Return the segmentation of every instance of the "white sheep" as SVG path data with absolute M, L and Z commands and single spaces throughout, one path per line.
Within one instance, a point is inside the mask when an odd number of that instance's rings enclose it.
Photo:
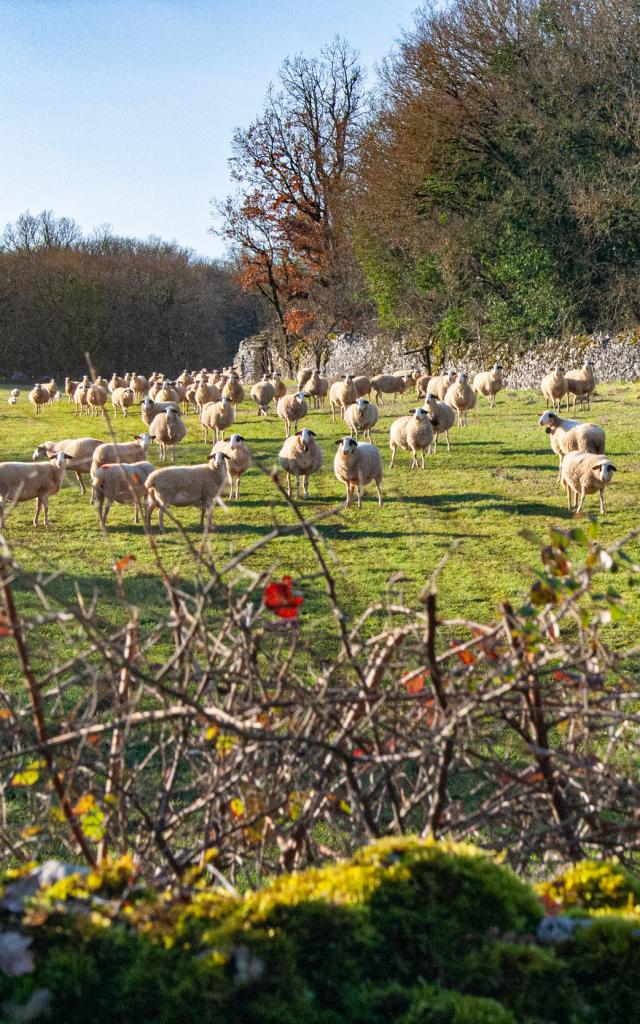
M 87 406 L 92 417 L 97 415 L 104 410 L 109 393 L 107 389 L 95 383 L 87 390 Z
M 496 362 L 493 366 L 491 370 L 479 372 L 474 376 L 472 387 L 476 395 L 482 395 L 488 399 L 489 405 L 492 409 L 496 407 L 496 395 L 504 386 L 502 372 L 502 366 Z
M 156 416 L 162 412 L 166 412 L 170 407 L 179 413 L 179 404 L 173 401 L 165 402 L 158 401 L 149 397 L 145 397 L 140 406 L 141 416 L 143 421 L 147 427 L 152 423 Z
M 226 457 L 226 463 L 229 486 L 229 500 L 234 496 L 238 500 L 240 477 L 252 466 L 252 459 L 245 440 L 241 435 L 233 433 L 228 441 L 220 440 L 215 443 L 209 457 L 221 451 Z M 235 484 L 235 496 L 234 493 L 234 482 Z
M 595 389 L 595 377 L 592 361 L 586 360 L 580 370 L 568 370 L 565 374 L 568 386 L 568 394 L 573 395 L 573 409 L 575 412 L 577 399 L 580 398 L 581 408 L 586 401 L 587 409 L 590 410 L 590 397 Z
M 158 414 L 149 426 L 149 436 L 158 444 L 160 451 L 160 461 L 165 462 L 167 449 L 171 447 L 172 461 L 175 461 L 175 446 L 183 440 L 187 432 L 186 427 L 179 413 L 175 408 L 171 407 L 165 411 Z
M 90 473 L 93 456 L 97 448 L 104 443 L 98 439 L 86 437 L 80 438 L 65 439 L 58 441 L 43 441 L 35 449 L 32 455 L 32 462 L 47 458 L 60 452 L 64 453 L 70 458 L 67 462 L 67 469 L 75 473 L 82 495 L 86 489 L 81 475 Z
M 398 448 L 412 452 L 412 459 L 411 468 L 418 468 L 417 451 L 421 451 L 421 468 L 425 469 L 425 449 L 430 449 L 433 439 L 433 429 L 429 417 L 428 411 L 420 407 L 415 409 L 411 415 L 400 417 L 391 424 L 389 442 L 392 453 L 390 468 L 393 468 Z
M 375 485 L 378 497 L 378 506 L 382 507 L 382 497 L 381 486 L 383 474 L 381 455 L 379 450 L 376 446 L 366 443 L 359 443 L 350 437 L 345 437 L 335 442 L 338 447 L 334 460 L 334 472 L 337 479 L 345 484 L 347 493 L 345 508 L 349 507 L 351 503 L 353 492 L 357 491 L 357 507 L 361 509 L 363 488 L 371 482 Z
M 371 430 L 378 421 L 378 411 L 375 404 L 364 398 L 359 398 L 356 402 L 348 406 L 345 411 L 344 416 L 345 421 L 350 428 L 350 435 L 358 440 L 359 432 L 363 432 L 365 439 L 371 442 Z
M 458 380 L 450 386 L 445 395 L 445 402 L 457 412 L 457 422 L 458 426 L 467 426 L 467 412 L 475 407 L 477 401 L 476 396 L 472 388 L 469 384 L 467 374 L 463 372 L 459 376 Z
M 329 388 L 329 399 L 332 415 L 332 419 L 335 423 L 335 418 L 336 409 L 339 409 L 343 419 L 346 408 L 357 400 L 358 396 L 353 377 L 349 374 L 342 380 L 335 381 Z
M 286 439 L 279 453 L 279 461 L 282 468 L 287 472 L 287 492 L 291 497 L 291 476 L 296 477 L 296 499 L 300 499 L 300 478 L 303 478 L 304 497 L 309 498 L 309 476 L 321 468 L 323 461 L 323 453 L 315 439 L 317 434 L 308 428 L 304 428 Z
M 271 377 L 274 387 L 276 401 L 285 396 L 287 392 L 286 385 L 282 379 L 282 374 L 278 371 L 274 371 Z
M 132 442 L 111 442 L 100 444 L 94 451 L 90 470 L 91 476 L 95 475 L 95 470 L 101 465 L 109 463 L 135 463 L 145 461 L 146 456 L 152 439 L 149 433 L 144 433 L 136 436 Z
M 267 416 L 269 412 L 269 406 L 275 396 L 275 389 L 273 383 L 265 373 L 262 380 L 253 385 L 250 392 L 250 397 L 258 404 L 258 415 L 262 415 Z
M 439 401 L 444 401 L 447 392 L 452 385 L 457 379 L 457 372 L 451 369 L 445 373 L 437 375 L 431 378 L 428 387 L 428 391 L 432 393 Z
M 238 376 L 235 372 L 231 372 L 228 379 L 223 388 L 222 393 L 222 397 L 227 397 L 237 411 L 237 406 L 244 400 L 244 389 L 240 381 Z
M 127 410 L 135 403 L 135 391 L 130 387 L 118 387 L 111 392 L 111 400 L 114 411 L 114 417 L 119 409 L 125 418 L 127 415 Z
M 324 406 L 324 402 L 329 390 L 329 382 L 327 378 L 319 374 L 315 369 L 306 383 L 305 390 L 313 400 L 313 408 L 319 408 Z
M 234 422 L 236 417 L 234 408 L 228 397 L 224 396 L 219 402 L 208 403 L 202 407 L 201 411 L 200 420 L 204 430 L 204 440 L 208 441 L 208 431 L 211 430 L 215 436 L 215 442 L 223 438 L 225 430 Z
M 564 456 L 571 452 L 578 452 L 603 455 L 605 451 L 605 431 L 597 425 L 560 417 L 557 413 L 547 410 L 540 416 L 539 425 L 544 426 L 550 437 L 551 448 L 559 458 L 559 480 L 561 476 L 561 472 Z
M 152 512 L 158 508 L 158 528 L 160 533 L 164 533 L 164 510 L 169 506 L 185 507 L 196 506 L 201 508 L 201 527 L 207 520 L 207 529 L 211 529 L 211 521 L 214 503 L 221 501 L 219 497 L 226 480 L 226 456 L 221 452 L 217 452 L 204 464 L 192 466 L 166 467 L 154 470 L 147 479 L 145 486 L 147 492 L 146 525 L 150 529 Z
M 426 373 L 422 374 L 419 374 L 415 380 L 416 392 L 419 397 L 426 397 L 429 387 L 430 382 L 433 378 L 430 374 Z
M 370 395 L 372 388 L 371 380 L 368 376 L 362 375 L 354 376 L 353 381 L 357 394 L 359 398 L 366 397 Z
M 542 393 L 545 398 L 546 408 L 548 408 L 550 401 L 553 409 L 560 413 L 562 399 L 566 394 L 567 398 L 567 412 L 569 408 L 569 398 L 568 383 L 562 366 L 556 366 L 555 370 L 543 377 L 540 385 Z
M 305 386 L 312 375 L 314 371 L 312 368 L 300 368 L 297 373 L 296 378 L 299 391 L 305 390 Z
M 434 453 L 437 452 L 437 447 L 438 437 L 441 433 L 445 436 L 447 444 L 447 451 L 450 452 L 449 430 L 454 426 L 456 419 L 456 414 L 455 410 L 443 401 L 439 401 L 434 394 L 429 391 L 426 396 L 426 402 L 430 420 L 434 436 Z
M 611 481 L 616 468 L 614 464 L 603 455 L 590 454 L 581 452 L 567 453 L 563 460 L 561 470 L 561 483 L 566 489 L 569 512 L 575 504 L 575 513 L 579 514 L 582 509 L 586 494 L 599 493 L 600 505 L 600 512 L 605 513 L 603 495 L 604 489 Z
M 306 400 L 308 396 L 305 392 L 300 391 L 293 395 L 286 394 L 277 401 L 276 412 L 278 417 L 285 421 L 285 436 L 289 438 L 291 431 L 291 425 L 293 424 L 295 429 L 300 419 L 304 418 L 308 412 L 308 406 Z
M 36 510 L 33 524 L 38 527 L 40 512 L 44 510 L 44 526 L 49 527 L 48 508 L 48 499 L 59 492 L 71 457 L 63 452 L 50 453 L 48 464 L 28 462 L 8 462 L 0 463 L 0 530 L 5 526 L 5 505 L 19 503 L 32 499 L 36 499 Z
M 97 467 L 91 478 L 92 488 L 92 503 L 97 509 L 101 525 L 105 527 L 110 508 L 115 503 L 135 506 L 134 522 L 139 523 L 139 508 L 144 505 L 146 494 L 145 484 L 148 477 L 154 470 L 154 466 L 146 461 L 132 464 L 104 464 Z
M 383 404 L 382 394 L 389 394 L 393 395 L 392 401 L 395 402 L 398 394 L 403 394 L 410 384 L 410 378 L 404 375 L 396 374 L 379 374 L 371 378 L 371 388 L 375 392 L 376 402 L 379 404 Z
M 36 414 L 41 413 L 44 406 L 49 403 L 51 398 L 49 390 L 43 385 L 37 382 L 29 394 L 29 398 L 36 410 Z

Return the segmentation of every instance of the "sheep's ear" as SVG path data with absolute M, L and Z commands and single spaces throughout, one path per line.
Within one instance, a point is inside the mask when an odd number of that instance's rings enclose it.
M 69 455 L 68 453 L 64 453 L 64 457 L 67 461 L 71 461 L 73 460 L 73 456 Z
M 610 462 L 610 467 L 612 471 L 617 471 L 617 467 L 611 463 Z
M 301 431 L 297 431 L 295 434 L 296 437 L 300 437 L 302 432 Z
M 237 439 L 241 441 L 245 442 L 245 438 L 241 435 L 237 435 Z
M 134 435 L 133 438 L 135 440 L 141 440 L 141 435 Z
M 342 444 L 342 440 L 343 440 L 342 438 L 335 441 L 335 445 L 338 446 Z
M 45 453 L 47 457 L 50 460 L 54 460 L 57 456 L 58 453 L 53 451 L 46 451 Z
M 315 437 L 316 436 L 316 432 L 312 430 L 309 430 L 309 433 L 310 435 Z
M 552 433 L 551 432 L 551 427 L 547 426 L 545 429 L 545 432 L 548 434 Z

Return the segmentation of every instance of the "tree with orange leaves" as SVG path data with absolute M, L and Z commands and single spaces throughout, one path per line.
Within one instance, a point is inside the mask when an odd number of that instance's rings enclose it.
M 357 311 L 354 282 L 358 273 L 345 214 L 354 179 L 357 144 L 367 108 L 362 73 L 356 53 L 338 37 L 314 59 L 299 55 L 284 62 L 279 74 L 279 89 L 269 88 L 261 116 L 247 129 L 236 130 L 230 167 L 238 191 L 215 207 L 222 224 L 216 231 L 228 239 L 236 257 L 243 288 L 261 294 L 273 310 L 277 348 L 292 373 L 295 368 L 295 348 L 303 338 L 311 341 L 318 365 L 323 354 L 317 335 L 324 339 L 332 330 L 352 328 Z

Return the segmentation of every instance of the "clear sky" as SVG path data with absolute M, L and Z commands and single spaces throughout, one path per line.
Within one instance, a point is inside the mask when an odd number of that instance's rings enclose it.
M 312 55 L 339 33 L 360 51 L 363 63 L 370 71 L 392 47 L 402 28 L 411 27 L 415 0 L 159 0 L 0 0 L 0 229 L 28 208 L 34 214 L 45 208 L 76 219 L 85 231 L 106 223 L 118 234 L 145 237 L 152 233 L 212 256 L 222 255 L 222 242 L 209 233 L 211 197 L 222 198 L 230 189 L 226 165 L 234 126 L 247 125 L 260 110 L 264 94 L 285 56 L 302 51 Z

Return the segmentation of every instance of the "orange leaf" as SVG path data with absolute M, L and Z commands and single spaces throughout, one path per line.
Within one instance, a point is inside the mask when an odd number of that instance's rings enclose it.
M 424 689 L 425 681 L 425 673 L 421 673 L 421 674 L 407 681 L 406 686 L 408 693 L 413 694 L 419 693 L 420 691 Z
M 132 554 L 127 554 L 116 561 L 113 567 L 114 571 L 118 572 L 122 572 L 130 563 L 136 561 L 136 556 Z
M 2 708 L 4 709 L 0 709 L 0 720 L 6 720 L 11 718 L 11 711 L 7 708 Z

